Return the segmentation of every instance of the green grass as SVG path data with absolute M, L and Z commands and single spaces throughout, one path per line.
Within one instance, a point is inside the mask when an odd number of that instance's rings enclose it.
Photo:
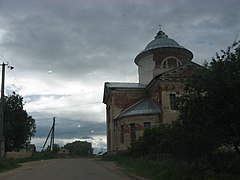
M 50 159 L 54 158 L 54 156 L 52 154 L 44 152 L 44 153 L 37 152 L 35 153 L 34 153 L 32 157 L 23 158 L 19 159 L 5 158 L 0 158 L 0 172 L 2 172 L 10 170 L 20 166 L 19 163 L 29 162 L 32 161 L 36 161 Z
M 240 179 L 240 176 L 236 176 L 229 174 L 224 174 L 216 173 L 212 170 L 197 171 L 193 166 L 183 161 L 178 160 L 174 159 L 160 160 L 153 161 L 155 160 L 146 160 L 142 158 L 133 158 L 128 156 L 122 155 L 119 156 L 103 157 L 102 160 L 113 161 L 128 172 L 135 175 L 147 178 L 147 179 L 156 180 L 162 180 L 160 179 L 167 180 L 231 180 Z
M 0 172 L 3 172 L 14 168 L 19 167 L 18 163 L 13 159 L 1 158 L 0 159 Z
M 117 164 L 118 164 L 125 169 L 130 172 L 132 172 L 137 175 L 143 177 L 148 178 L 153 180 L 166 179 L 176 179 L 180 180 L 181 179 L 185 179 L 185 177 L 194 177 L 194 174 L 187 165 L 179 162 L 175 162 L 168 160 L 161 161 L 145 160 L 141 158 L 135 159 L 127 157 L 122 157 L 117 160 Z
M 18 159 L 14 160 L 18 163 L 22 163 L 26 162 L 35 161 L 44 160 L 51 159 L 55 158 L 55 156 L 48 152 L 34 152 L 36 153 L 32 153 L 34 154 L 30 157 Z

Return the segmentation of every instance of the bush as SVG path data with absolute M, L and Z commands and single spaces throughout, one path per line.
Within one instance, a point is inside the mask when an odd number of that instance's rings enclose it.
M 145 157 L 151 159 L 157 159 L 162 155 L 160 154 L 165 154 L 172 153 L 172 143 L 173 139 L 172 132 L 172 125 L 168 125 L 164 124 L 166 125 L 160 125 L 159 127 L 155 127 L 151 128 L 145 130 L 143 136 L 139 138 L 137 142 L 131 145 L 130 152 L 134 157 Z
M 216 173 L 220 173 L 233 174 L 240 175 L 240 157 L 237 153 L 233 152 L 223 152 L 219 151 L 221 152 L 216 152 L 212 154 L 212 155 L 208 157 L 208 162 L 210 166 Z

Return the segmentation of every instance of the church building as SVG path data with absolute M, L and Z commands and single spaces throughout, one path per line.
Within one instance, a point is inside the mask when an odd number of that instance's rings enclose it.
M 106 106 L 107 139 L 107 149 L 109 153 L 125 150 L 140 137 L 143 135 L 144 129 L 164 123 L 169 123 L 177 119 L 179 114 L 176 104 L 176 100 L 183 92 L 187 79 L 191 78 L 192 74 L 198 69 L 203 67 L 193 62 L 192 63 L 193 56 L 192 52 L 179 44 L 174 40 L 170 38 L 160 29 L 160 30 L 151 42 L 146 47 L 146 48 L 137 55 L 134 60 L 135 64 L 138 66 L 139 82 L 135 83 L 109 82 L 105 82 L 103 102 Z

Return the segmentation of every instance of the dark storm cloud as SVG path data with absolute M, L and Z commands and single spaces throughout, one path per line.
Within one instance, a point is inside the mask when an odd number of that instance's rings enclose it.
M 3 40 L 2 45 L 5 49 L 9 49 L 13 52 L 19 55 L 16 64 L 20 66 L 24 64 L 25 68 L 42 71 L 47 68 L 53 68 L 61 76 L 74 78 L 76 74 L 83 75 L 88 72 L 98 69 L 105 70 L 111 70 L 114 65 L 124 64 L 130 60 L 126 56 L 136 44 L 132 42 L 122 41 L 122 39 L 129 39 L 125 37 L 133 36 L 136 33 L 129 31 L 129 28 L 136 28 L 137 20 L 129 21 L 129 16 L 123 14 L 127 14 L 127 6 L 125 12 L 120 13 L 115 10 L 117 7 L 111 3 L 102 3 L 92 4 L 80 2 L 80 4 L 75 2 L 61 2 L 62 6 L 54 4 L 56 1 L 48 1 L 44 3 L 46 6 L 40 6 L 39 9 L 35 7 L 29 11 L 32 1 L 29 1 L 27 7 L 19 5 L 17 12 L 13 13 L 6 17 L 5 30 L 9 33 Z M 34 3 L 36 7 L 40 3 Z M 15 7 L 9 6 L 13 10 Z M 120 9 L 124 8 L 120 6 Z
M 1 10 L 3 18 L 3 28 L 8 32 L 0 46 L 4 49 L 13 52 L 18 55 L 15 61 L 15 65 L 27 67 L 31 71 L 43 71 L 47 69 L 53 69 L 61 78 L 77 78 L 76 75 L 88 78 L 86 74 L 93 71 L 97 71 L 115 73 L 121 73 L 121 71 L 116 72 L 113 67 L 120 67 L 129 69 L 134 67 L 133 59 L 146 45 L 153 37 L 157 31 L 157 23 L 161 22 L 172 38 L 188 45 L 197 41 L 193 39 L 199 39 L 206 38 L 206 42 L 219 44 L 217 36 L 223 33 L 220 29 L 224 28 L 227 36 L 233 36 L 227 38 L 235 38 L 232 31 L 227 32 L 230 27 L 236 32 L 239 27 L 238 20 L 239 22 L 239 10 L 237 1 L 220 2 L 216 1 L 206 3 L 198 1 L 171 1 L 167 2 L 149 1 L 128 1 L 118 2 L 104 1 L 100 3 L 99 1 L 52 1 L 4 1 Z
M 98 135 L 105 135 L 106 131 L 106 126 L 105 122 L 87 122 L 83 120 L 76 120 L 64 119 L 66 120 L 56 118 L 56 124 L 55 129 L 56 137 L 58 138 L 62 138 L 66 139 L 69 138 L 73 138 L 90 139 L 90 137 Z M 37 131 L 35 135 L 37 137 L 46 137 L 50 130 L 52 126 L 52 121 L 47 119 L 45 120 L 37 121 Z M 46 121 L 43 123 L 41 122 Z

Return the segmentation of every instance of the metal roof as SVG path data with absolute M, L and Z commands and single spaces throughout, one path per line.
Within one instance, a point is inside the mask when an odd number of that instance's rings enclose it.
M 174 40 L 170 38 L 161 30 L 160 30 L 154 38 L 146 47 L 146 48 L 137 55 L 134 61 L 138 65 L 139 60 L 144 56 L 150 53 L 151 53 L 156 50 L 166 48 L 174 49 L 178 49 L 180 51 L 185 54 L 186 58 L 187 59 L 191 60 L 193 57 L 193 56 L 192 52 L 185 48 L 179 44 Z
M 136 83 L 132 83 L 118 82 L 107 82 L 105 83 L 108 88 L 141 88 L 141 89 L 146 87 L 147 86 L 142 84 Z
M 107 104 L 106 103 L 106 101 L 110 91 L 113 90 L 137 90 L 144 91 L 144 90 L 146 87 L 146 85 L 141 84 L 137 83 L 133 83 L 117 82 L 105 82 L 104 89 L 103 103 Z
M 160 109 L 152 99 L 148 98 L 149 99 L 143 99 L 138 102 L 122 112 L 118 115 L 115 119 L 128 116 L 142 115 L 153 114 L 157 114 L 161 112 Z
M 168 37 L 164 32 L 160 30 L 155 37 L 154 40 L 151 41 L 141 53 L 147 51 L 154 49 L 166 47 L 175 48 L 184 48 L 184 47 L 180 45 L 174 40 L 170 38 L 168 38 Z

